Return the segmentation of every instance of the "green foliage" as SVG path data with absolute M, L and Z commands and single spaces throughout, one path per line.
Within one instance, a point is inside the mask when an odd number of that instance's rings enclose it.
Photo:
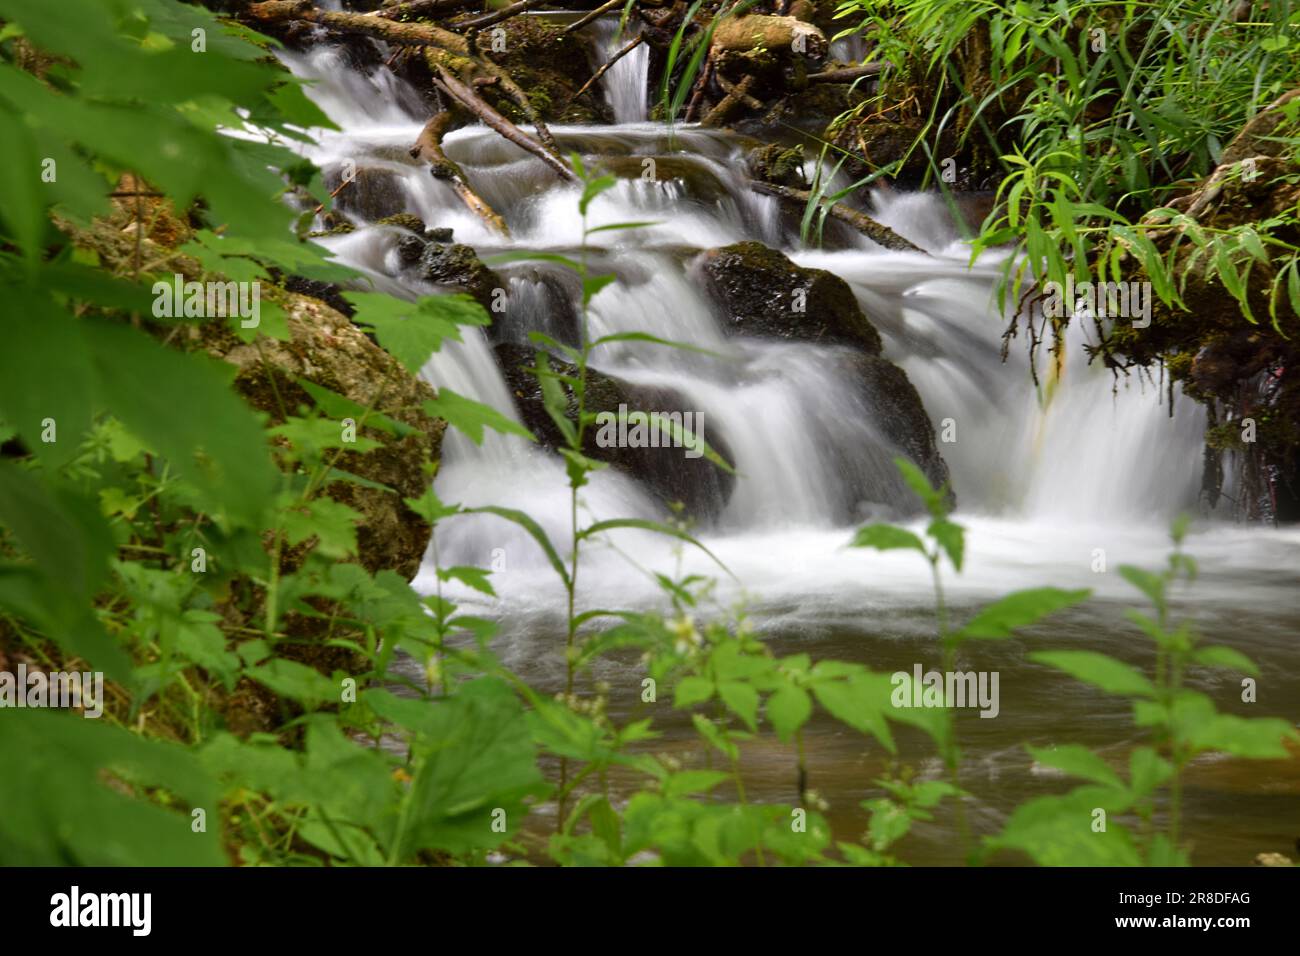
M 365 457 L 415 433 L 413 426 L 310 382 L 298 382 L 314 404 L 285 409 L 274 422 L 238 398 L 231 369 L 173 347 L 189 321 L 151 316 L 151 266 L 90 266 L 78 240 L 92 235 L 122 172 L 136 172 L 204 225 L 181 251 L 213 276 L 268 283 L 281 274 L 339 278 L 339 267 L 297 233 L 286 190 L 320 191 L 319 175 L 280 146 L 221 135 L 242 109 L 281 139 L 323 121 L 293 80 L 262 58 L 269 41 L 170 0 L 74 0 L 35 6 L 0 0 L 0 124 L 16 171 L 0 216 L 0 293 L 12 307 L 0 378 L 0 648 L 55 668 L 104 669 L 110 680 L 101 722 L 42 710 L 5 710 L 0 718 L 0 862 L 39 865 L 312 865 L 481 864 L 543 857 L 520 837 L 539 828 L 538 802 L 555 801 L 555 826 L 544 854 L 556 862 L 581 865 L 898 864 L 897 844 L 948 798 L 963 806 L 957 726 L 953 711 L 894 708 L 892 678 L 861 664 L 774 653 L 742 614 L 710 614 L 711 580 L 656 574 L 666 611 L 576 610 L 582 548 L 619 528 L 655 532 L 682 548 L 703 548 L 683 522 L 584 519 L 578 494 L 601 464 L 583 455 L 591 351 L 619 340 L 682 348 L 647 332 L 589 339 L 585 308 L 610 280 L 587 270 L 587 238 L 628 224 L 586 228 L 579 258 L 545 256 L 575 271 L 583 287 L 582 323 L 576 348 L 537 336 L 536 370 L 547 411 L 563 437 L 572 513 L 568 547 L 557 546 L 533 517 L 513 509 L 442 502 L 431 488 L 405 503 L 434 528 L 453 516 L 484 512 L 515 523 L 538 544 L 567 598 L 564 693 L 544 694 L 504 666 L 493 650 L 496 624 L 463 612 L 441 587 L 454 582 L 491 597 L 492 572 L 471 566 L 436 567 L 436 593 L 423 599 L 393 570 L 368 571 L 359 561 L 361 513 L 328 493 L 343 485 L 393 492 L 339 467 L 342 454 Z M 1232 648 L 1205 646 L 1167 620 L 1167 586 L 1196 565 L 1178 551 L 1165 573 L 1123 572 L 1156 605 L 1157 617 L 1133 620 L 1160 648 L 1155 678 L 1083 652 L 1044 652 L 1038 660 L 1133 701 L 1135 720 L 1153 739 L 1132 754 L 1128 780 L 1080 747 L 1035 751 L 1036 759 L 1084 779 L 1092 790 L 1024 805 L 992 845 L 1021 849 L 1040 861 L 1175 862 L 1187 858 L 1177 830 L 1081 844 L 1064 815 L 1087 804 L 1154 819 L 1155 796 L 1195 755 L 1214 749 L 1251 757 L 1278 756 L 1285 724 L 1226 715 L 1180 683 L 1188 666 L 1254 667 Z M 933 739 L 951 779 L 917 780 L 905 771 L 877 781 L 880 795 L 865 801 L 864 841 L 835 841 L 807 780 L 803 734 L 817 720 L 835 721 L 892 754 L 899 725 Z M 919 551 L 934 572 L 939 643 L 948 664 L 968 642 L 1008 636 L 1082 600 L 1084 592 L 1032 589 L 990 604 L 961 627 L 949 626 L 939 571 L 965 565 L 965 530 L 948 515 L 949 497 L 906 461 L 898 464 L 929 515 L 920 530 L 874 525 L 857 531 L 854 546 Z M 373 293 L 349 293 L 356 319 L 410 373 L 487 316 L 470 299 L 445 295 L 406 303 Z M 695 732 L 706 766 L 685 768 L 650 748 L 660 731 L 643 713 L 612 721 L 601 686 L 580 684 L 629 653 Z M 742 751 L 767 734 L 789 751 L 798 804 L 760 804 L 746 798 Z M 480 443 L 487 429 L 532 438 L 514 420 L 443 388 L 424 409 Z M 255 346 L 290 335 L 284 313 L 268 307 L 264 328 L 247 331 L 232 317 L 205 318 Z M 583 212 L 614 180 L 589 173 L 577 158 Z M 371 433 L 345 444 L 338 424 L 347 417 Z M 611 790 L 612 773 L 633 782 L 626 802 Z M 191 52 L 192 29 L 206 30 L 207 52 Z M 41 180 L 42 159 L 56 160 L 57 178 Z M 42 68 L 20 69 L 37 51 Z M 577 369 L 561 375 L 552 356 Z
M 1233 5 L 1210 0 L 1162 0 L 1147 4 L 1118 4 L 1105 0 L 1026 0 L 1012 4 L 955 0 L 914 0 L 901 6 L 882 0 L 842 0 L 836 15 L 856 24 L 845 33 L 870 30 L 877 47 L 874 58 L 888 64 L 874 108 L 888 108 L 920 87 L 929 106 L 911 150 L 924 149 L 930 164 L 924 181 L 940 174 L 931 146 L 952 133 L 962 155 L 991 156 L 999 167 L 998 204 L 983 224 L 972 253 L 1005 245 L 1016 252 L 1004 260 L 1003 304 L 1021 305 L 1020 297 L 1048 282 L 1116 280 L 1138 268 L 1164 304 L 1183 308 L 1182 293 L 1190 274 L 1221 282 L 1251 324 L 1258 322 L 1247 291 L 1251 269 L 1263 274 L 1270 320 L 1281 332 L 1279 309 L 1300 304 L 1300 251 L 1291 239 L 1298 220 L 1294 210 L 1257 223 L 1211 229 L 1167 205 L 1190 185 L 1214 171 L 1229 140 L 1264 107 L 1300 84 L 1300 63 L 1294 55 L 1300 12 L 1292 2 L 1257 5 L 1241 18 Z M 1182 237 L 1164 252 L 1156 248 L 1152 235 L 1172 227 L 1182 230 Z M 1300 136 L 1278 131 L 1286 152 L 1294 156 Z M 1191 258 L 1179 257 L 1184 239 L 1195 245 Z M 1293 130 L 1300 105 L 1293 101 L 1287 110 Z M 1244 175 L 1240 163 L 1229 174 Z

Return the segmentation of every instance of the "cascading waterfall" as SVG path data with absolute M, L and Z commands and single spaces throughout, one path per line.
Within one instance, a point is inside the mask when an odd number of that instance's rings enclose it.
M 1204 415 L 1190 400 L 1176 401 L 1172 420 L 1160 383 L 1114 378 L 1085 359 L 1088 323 L 1073 323 L 1059 369 L 1040 357 L 1041 388 L 1033 389 L 1023 348 L 1000 356 L 1006 319 L 994 305 L 999 262 L 990 255 L 973 266 L 940 200 L 930 196 L 879 194 L 876 216 L 931 254 L 885 252 L 858 235 L 841 236 L 838 251 L 809 250 L 783 224 L 776 201 L 746 188 L 740 144 L 725 132 L 633 122 L 609 127 L 555 127 L 561 146 L 602 162 L 622 178 L 590 207 L 590 224 L 650 220 L 634 231 L 602 233 L 590 252 L 593 268 L 619 277 L 590 302 L 590 335 L 643 330 L 710 351 L 709 357 L 643 343 L 618 343 L 593 357 L 593 368 L 633 387 L 668 394 L 703 414 L 705 439 L 726 449 L 739 474 L 725 508 L 698 530 L 762 605 L 814 607 L 830 589 L 859 588 L 865 570 L 898 595 L 923 594 L 928 582 L 910 565 L 891 557 L 843 552 L 846 522 L 890 513 L 901 492 L 876 410 L 865 406 L 831 347 L 727 335 L 698 275 L 697 251 L 751 238 L 785 250 L 799 265 L 828 269 L 846 280 L 882 336 L 885 355 L 907 371 L 940 435 L 947 427 L 955 441 L 940 444 L 965 518 L 972 526 L 972 567 L 962 581 L 973 590 L 1004 588 L 1008 566 L 1025 578 L 1077 578 L 1094 544 L 1133 557 L 1162 548 L 1158 526 L 1196 501 Z M 410 211 L 489 257 L 508 248 L 573 253 L 582 239 L 576 187 L 560 184 L 539 162 L 480 126 L 452 132 L 444 146 L 486 200 L 509 221 L 514 238 L 508 247 L 460 204 L 450 188 L 404 157 L 425 116 L 417 97 L 385 69 L 341 71 L 330 48 L 285 57 L 297 74 L 318 82 L 311 95 L 344 131 L 322 134 L 310 153 L 327 171 L 345 161 L 386 171 Z M 444 500 L 515 507 L 534 515 L 558 544 L 568 539 L 568 491 L 559 459 L 519 439 L 490 434 L 481 447 L 453 434 L 445 447 L 437 489 Z M 499 266 L 509 304 L 488 335 L 476 328 L 432 357 L 426 379 L 519 417 L 491 346 L 499 341 L 524 342 L 532 329 L 556 335 L 554 298 L 577 296 L 572 280 L 542 262 Z M 554 584 L 537 549 L 520 530 L 491 515 L 450 519 L 439 530 L 439 560 L 485 565 L 504 552 L 513 572 L 500 589 L 503 602 L 553 603 Z M 401 232 L 354 215 L 359 231 L 327 241 L 340 259 L 370 274 L 382 288 L 408 298 L 440 290 L 403 269 L 396 251 Z M 583 508 L 597 518 L 664 515 L 654 495 L 630 476 L 605 468 L 583 492 Z M 602 555 L 584 579 L 584 597 L 594 603 L 612 587 L 627 604 L 654 592 L 639 569 Z M 632 54 L 604 79 L 620 119 L 641 119 L 631 87 L 644 91 L 644 66 Z M 632 531 L 610 542 L 652 568 L 673 558 L 672 550 L 648 532 Z M 854 502 L 847 474 L 879 492 Z M 597 23 L 597 44 L 614 45 L 612 23 Z M 682 556 L 688 568 L 717 573 L 702 557 Z
M 649 48 L 643 43 L 623 57 L 609 69 L 601 80 L 607 101 L 612 109 L 615 122 L 620 124 L 644 121 L 647 117 Z M 590 26 L 599 60 L 602 64 L 620 50 L 631 38 L 620 31 L 618 18 L 601 18 Z

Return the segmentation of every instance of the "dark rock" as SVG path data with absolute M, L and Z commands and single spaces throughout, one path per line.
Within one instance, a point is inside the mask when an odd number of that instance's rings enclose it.
M 385 218 L 405 213 L 408 201 L 398 173 L 390 169 L 370 166 L 356 168 L 354 180 L 343 186 L 343 168 L 339 166 L 325 170 L 324 182 L 327 189 L 331 192 L 339 190 L 334 200 L 336 208 L 368 222 L 377 222 Z
M 902 368 L 878 355 L 857 355 L 847 360 L 860 384 L 860 395 L 870 420 L 885 438 L 924 472 L 933 486 L 940 487 L 949 481 L 949 471 L 937 447 L 933 426 L 919 395 Z
M 445 245 L 430 241 L 424 248 L 418 262 L 419 275 L 426 280 L 442 285 L 454 287 L 469 294 L 483 305 L 488 311 L 492 311 L 494 290 L 505 287 L 495 272 L 482 263 L 472 247 L 462 244 Z
M 704 252 L 702 267 L 713 297 L 734 333 L 831 345 L 840 344 L 856 347 L 874 355 L 881 351 L 880 335 L 863 313 L 847 282 L 828 271 L 798 267 L 780 252 L 750 241 Z
M 602 447 L 598 442 L 598 426 L 589 426 L 585 435 L 583 451 L 589 457 L 606 463 L 647 486 L 666 505 L 681 503 L 686 514 L 701 522 L 721 514 L 734 486 L 734 477 L 703 457 L 687 458 L 683 448 Z M 494 346 L 497 358 L 522 420 L 545 449 L 563 447 L 563 437 L 545 409 L 538 380 L 528 369 L 535 366 L 535 351 L 530 347 L 513 343 L 504 343 Z M 685 407 L 680 396 L 669 390 L 638 388 L 589 368 L 585 407 L 592 414 L 607 412 L 617 415 L 622 404 L 630 411 L 697 412 L 702 410 Z M 706 428 L 703 437 L 724 460 L 731 460 L 727 449 Z M 575 367 L 551 357 L 550 367 L 561 374 L 576 375 Z M 577 399 L 566 385 L 570 417 L 577 415 Z
M 400 259 L 406 266 L 412 266 L 419 262 L 424 254 L 428 244 L 423 240 L 415 236 L 406 235 L 399 238 L 397 245 L 397 251 Z
M 449 227 L 428 227 L 425 231 L 426 237 L 431 241 L 443 243 L 449 243 L 453 241 L 453 236 L 454 230 Z

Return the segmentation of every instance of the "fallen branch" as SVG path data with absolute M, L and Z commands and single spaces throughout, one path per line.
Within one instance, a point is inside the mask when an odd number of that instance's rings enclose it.
M 473 19 L 460 21 L 454 24 L 459 28 L 478 30 L 488 27 L 534 8 L 550 1 L 551 0 L 520 0 L 501 9 Z
M 608 0 L 573 23 L 565 27 L 563 32 L 567 34 L 578 30 L 604 15 L 623 5 L 624 0 Z
M 433 80 L 440 89 L 482 120 L 485 124 L 511 142 L 540 159 L 566 181 L 575 183 L 580 180 L 565 161 L 545 148 L 541 143 L 526 134 L 477 95 L 470 86 L 458 79 L 444 66 L 436 62 L 430 65 L 434 65 L 439 76 Z
M 840 202 L 825 204 L 829 215 L 852 226 L 873 241 L 887 249 L 928 254 L 922 249 L 871 217 Z M 812 197 L 808 191 L 752 180 L 749 184 L 751 189 L 762 194 L 775 196 L 806 207 Z
M 468 7 L 480 5 L 481 0 L 410 0 L 410 2 L 401 2 L 374 12 L 374 16 L 392 20 L 403 20 L 447 13 Z
M 578 98 L 600 80 L 609 69 L 624 56 L 640 45 L 645 39 L 644 34 L 638 34 L 635 38 L 612 55 L 572 97 L 571 101 Z
M 765 104 L 760 100 L 746 92 L 740 90 L 737 84 L 733 84 L 725 77 L 719 74 L 717 78 L 717 82 L 726 95 L 735 92 L 743 104 L 753 109 L 762 109 Z
M 375 15 L 321 10 L 309 0 L 264 0 L 246 8 L 248 14 L 256 20 L 273 21 L 297 19 L 316 23 L 336 31 L 367 36 L 398 45 L 439 47 L 453 54 L 467 57 L 469 48 L 466 38 L 455 33 L 426 23 L 414 23 L 398 22 Z
M 442 146 L 442 141 L 454 118 L 451 110 L 443 110 L 430 119 L 409 151 L 411 157 L 427 163 L 433 176 L 448 183 L 467 207 L 503 236 L 510 237 L 510 232 L 503 219 L 468 184 L 467 180 L 459 166 L 447 157 Z
M 827 83 L 837 84 L 842 83 L 851 83 L 858 79 L 876 75 L 881 71 L 883 64 L 872 62 L 853 67 L 830 70 L 808 75 L 805 80 L 810 84 Z
M 754 81 L 754 77 L 747 74 L 727 92 L 723 99 L 703 118 L 702 125 L 706 127 L 715 127 L 721 125 L 731 111 L 747 97 L 748 91 Z

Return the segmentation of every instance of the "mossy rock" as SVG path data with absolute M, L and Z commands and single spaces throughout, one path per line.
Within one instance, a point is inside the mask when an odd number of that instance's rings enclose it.
M 612 119 L 598 83 L 575 100 L 575 95 L 591 77 L 593 70 L 584 38 L 572 33 L 564 33 L 562 26 L 529 16 L 517 16 L 484 31 L 480 36 L 480 43 L 495 62 L 505 69 L 529 99 L 531 105 L 544 121 L 587 124 L 608 122 Z M 518 105 L 493 87 L 486 87 L 483 92 L 495 108 L 515 122 L 528 121 Z M 495 50 L 493 31 L 499 27 L 504 31 L 504 51 Z
M 462 244 L 444 244 L 428 241 L 421 253 L 416 267 L 420 276 L 430 282 L 467 292 L 491 313 L 495 291 L 504 287 L 501 278 L 481 261 L 472 247 Z
M 849 345 L 875 356 L 882 348 L 879 333 L 864 314 L 847 282 L 826 270 L 799 267 L 780 252 L 753 240 L 703 252 L 701 267 L 713 299 L 732 333 L 831 345 Z
M 376 410 L 412 429 L 402 438 L 368 425 L 357 432 L 381 445 L 365 454 L 350 452 L 340 455 L 336 468 L 387 487 L 380 489 L 340 480 L 326 486 L 323 494 L 358 511 L 365 519 L 358 527 L 358 562 L 371 571 L 394 570 L 410 581 L 417 572 L 429 540 L 430 525 L 405 505 L 403 498 L 421 496 L 430 480 L 426 465 L 437 460 L 446 423 L 425 414 L 421 403 L 434 397 L 433 390 L 377 345 L 345 316 L 316 299 L 294 293 L 282 293 L 276 298 L 285 312 L 291 337 L 287 342 L 262 338 L 255 344 L 242 342 L 225 322 L 215 321 L 187 327 L 192 345 L 236 367 L 234 388 L 247 402 L 279 423 L 283 409 L 293 413 L 301 406 L 313 407 L 315 402 L 298 381 L 305 380 L 335 392 L 364 407 L 376 401 Z

